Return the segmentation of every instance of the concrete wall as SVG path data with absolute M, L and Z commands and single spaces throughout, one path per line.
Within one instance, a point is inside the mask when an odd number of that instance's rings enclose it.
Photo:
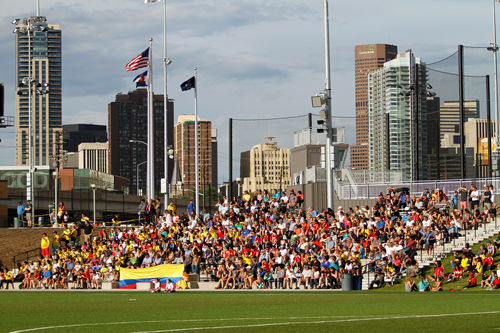
M 294 189 L 295 193 L 301 190 L 304 195 L 304 203 L 303 207 L 305 211 L 308 207 L 312 207 L 318 211 L 326 208 L 326 204 L 327 200 L 326 195 L 326 183 L 315 183 L 311 184 L 299 185 L 287 187 L 287 193 L 290 193 L 290 189 Z M 356 206 L 368 206 L 370 209 L 376 201 L 375 199 L 363 200 L 337 200 L 334 197 L 334 207 L 330 207 L 336 212 L 338 206 L 342 206 L 345 211 L 350 207 L 354 208 Z

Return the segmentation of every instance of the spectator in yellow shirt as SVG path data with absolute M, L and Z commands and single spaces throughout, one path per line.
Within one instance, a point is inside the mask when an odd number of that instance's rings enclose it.
M 4 279 L 2 282 L 2 286 L 1 286 L 3 289 L 3 284 L 6 284 L 6 289 L 9 289 L 9 282 L 12 286 L 12 289 L 15 289 L 13 283 L 13 278 L 12 273 L 11 273 L 6 269 L 4 267 L 3 271 L 4 275 Z
M 56 253 L 60 246 L 60 238 L 56 231 L 53 232 L 52 250 L 53 253 Z
M 50 239 L 47 237 L 46 233 L 44 233 L 42 234 L 41 247 L 41 255 L 45 257 L 49 256 Z
M 70 242 L 72 231 L 69 229 L 68 229 L 67 225 L 64 225 L 63 235 L 63 239 L 61 239 L 65 241 L 65 247 L 67 247 L 69 242 Z

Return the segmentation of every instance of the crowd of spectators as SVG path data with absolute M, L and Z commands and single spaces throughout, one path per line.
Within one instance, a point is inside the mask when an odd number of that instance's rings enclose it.
M 61 220 L 62 229 L 55 230 L 52 236 L 42 235 L 42 255 L 37 261 L 20 264 L 17 280 L 23 280 L 23 288 L 101 288 L 102 281 L 118 281 L 121 268 L 141 268 L 164 264 L 184 264 L 186 272 L 197 274 L 203 279 L 217 282 L 216 289 L 289 288 L 333 289 L 341 287 L 343 273 L 360 275 L 368 271 L 373 272 L 375 277 L 369 287 L 389 285 L 402 276 L 414 277 L 419 275 L 417 250 L 422 249 L 432 258 L 433 249 L 460 236 L 464 229 L 478 228 L 483 223 L 489 223 L 498 215 L 492 188 L 487 187 L 481 196 L 473 184 L 470 189 L 461 188 L 449 197 L 439 189 L 431 191 L 426 190 L 419 196 L 409 194 L 409 189 L 388 188 L 386 194 L 381 193 L 373 206 L 316 210 L 312 207 L 304 208 L 304 197 L 301 192 L 259 191 L 242 195 L 229 200 L 225 198 L 216 204 L 215 213 L 211 214 L 205 209 L 196 217 L 192 201 L 185 212 L 179 212 L 171 202 L 162 213 L 160 201 L 142 201 L 138 209 L 139 225 L 132 227 L 121 226 L 119 216 L 114 216 L 112 229 L 93 225 L 83 213 L 80 225 L 70 227 Z M 488 244 L 487 251 L 469 259 L 473 274 L 482 275 L 483 271 L 477 271 L 478 261 L 483 263 L 496 255 L 497 244 Z M 434 281 L 440 290 L 443 282 L 439 274 L 428 278 L 424 277 L 417 286 L 407 283 L 410 290 Z M 457 278 L 454 272 L 447 276 L 443 273 L 443 279 Z M 469 269 L 463 269 L 462 274 L 469 273 Z

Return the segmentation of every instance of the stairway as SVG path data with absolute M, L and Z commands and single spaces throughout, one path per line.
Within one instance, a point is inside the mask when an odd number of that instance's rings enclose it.
M 497 234 L 500 229 L 500 218 L 498 216 L 497 220 L 493 222 L 484 224 L 477 230 L 470 230 L 464 231 L 463 229 L 460 233 L 462 236 L 449 243 L 434 248 L 433 253 L 429 258 L 425 250 L 417 250 L 417 254 L 415 258 L 418 263 L 418 268 L 423 269 L 431 265 L 435 261 L 446 257 L 455 251 L 460 250 L 468 243 L 471 247 L 476 244 L 481 242 Z M 367 290 L 370 283 L 374 278 L 374 272 L 363 274 L 363 279 L 362 290 Z

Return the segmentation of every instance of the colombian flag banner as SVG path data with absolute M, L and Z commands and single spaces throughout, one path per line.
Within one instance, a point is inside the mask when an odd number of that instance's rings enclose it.
M 137 283 L 144 282 L 151 282 L 152 279 L 158 279 L 164 288 L 168 278 L 175 285 L 183 279 L 184 265 L 182 264 L 165 264 L 147 268 L 135 269 L 120 268 L 120 276 L 119 289 L 135 289 Z

